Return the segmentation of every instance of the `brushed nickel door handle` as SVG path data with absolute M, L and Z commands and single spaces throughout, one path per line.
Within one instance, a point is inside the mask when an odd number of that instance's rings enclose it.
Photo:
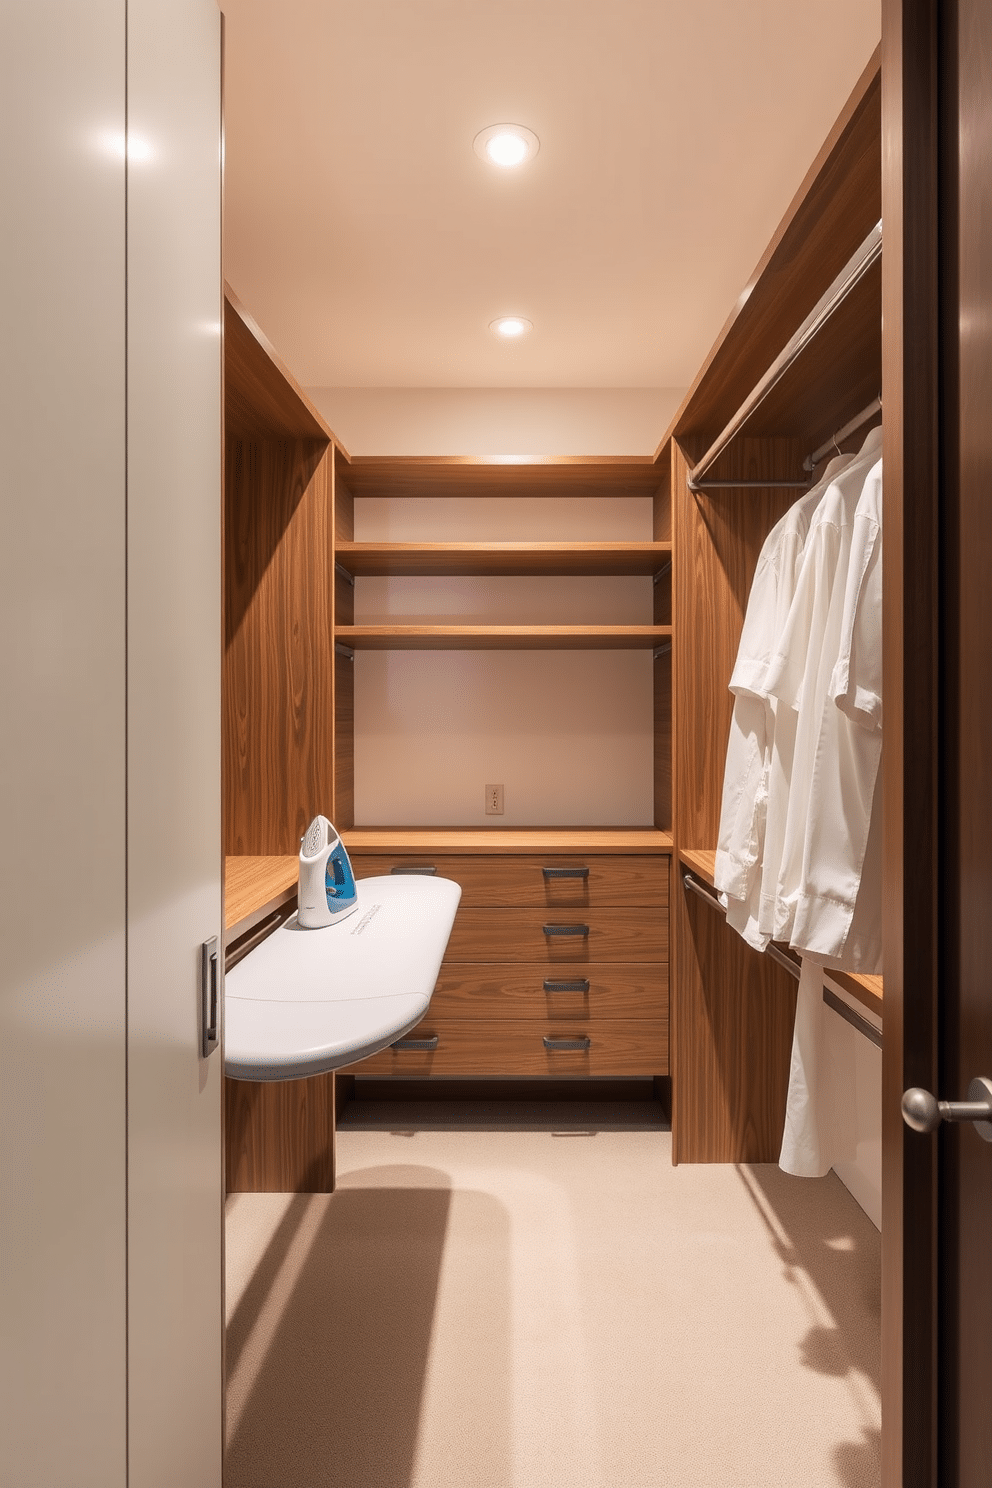
M 419 1039 L 401 1039 L 392 1043 L 389 1047 L 401 1051 L 433 1051 L 437 1049 L 439 1041 L 438 1035 L 429 1038 Z
M 904 1121 L 912 1130 L 923 1133 L 933 1132 L 943 1122 L 971 1122 L 980 1136 L 987 1142 L 992 1142 L 992 1078 L 978 1077 L 971 1081 L 968 1091 L 968 1100 L 960 1102 L 940 1101 L 927 1090 L 917 1087 L 909 1089 L 902 1095 L 901 1108 Z
M 543 1042 L 546 1049 L 554 1051 L 587 1051 L 591 1046 L 591 1041 L 588 1037 L 568 1038 L 552 1038 L 544 1035 Z
M 544 924 L 543 929 L 544 935 L 548 937 L 575 936 L 588 936 L 590 932 L 588 926 L 583 924 L 567 925 Z

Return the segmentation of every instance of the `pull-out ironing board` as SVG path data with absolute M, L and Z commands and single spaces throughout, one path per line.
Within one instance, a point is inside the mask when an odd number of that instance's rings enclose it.
M 357 881 L 358 909 L 339 922 L 314 931 L 298 927 L 295 914 L 228 972 L 225 981 L 225 1073 L 233 1079 L 253 1081 L 282 1081 L 320 1074 L 353 1063 L 382 1049 L 413 1027 L 427 1012 L 461 894 L 460 886 L 447 879 L 381 876 Z

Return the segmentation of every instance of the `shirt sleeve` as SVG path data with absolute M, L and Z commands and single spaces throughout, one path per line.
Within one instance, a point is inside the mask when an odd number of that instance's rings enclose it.
M 836 705 L 854 722 L 870 730 L 882 729 L 882 473 L 880 461 L 870 472 L 856 513 L 852 543 L 852 559 L 848 577 L 839 655 L 831 678 L 830 692 Z

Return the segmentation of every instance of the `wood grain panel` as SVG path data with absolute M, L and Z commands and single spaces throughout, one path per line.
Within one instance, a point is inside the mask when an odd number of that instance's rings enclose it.
M 505 967 L 448 962 L 444 963 L 430 1003 L 430 1015 L 447 1021 L 464 1019 L 479 1020 L 597 1021 L 632 1022 L 661 1019 L 667 1023 L 668 1005 L 668 968 L 664 963 L 636 966 L 608 966 L 581 963 L 568 967 L 564 975 L 550 971 L 546 964 L 516 965 Z M 560 990 L 567 984 L 587 980 L 588 990 Z
M 409 497 L 474 496 L 490 498 L 541 496 L 651 496 L 659 483 L 657 469 L 651 457 L 616 457 L 610 460 L 596 457 L 553 457 L 523 461 L 478 457 L 353 457 L 342 469 L 348 487 L 355 497 Z
M 668 1028 L 662 1020 L 626 1025 L 577 1020 L 567 1028 L 562 1023 L 445 1021 L 429 1016 L 406 1037 L 419 1040 L 437 1035 L 439 1043 L 433 1052 L 388 1049 L 350 1068 L 350 1074 L 428 1077 L 433 1075 L 574 1077 L 607 1076 L 642 1076 L 668 1073 Z M 582 1051 L 548 1051 L 542 1042 L 545 1036 L 559 1039 L 568 1037 L 589 1038 L 589 1049 Z
M 350 855 L 372 854 L 377 856 L 408 855 L 432 854 L 557 853 L 588 855 L 604 853 L 639 854 L 668 854 L 672 848 L 672 834 L 650 828 L 618 829 L 586 828 L 460 828 L 442 829 L 423 827 L 419 828 L 356 828 L 348 832 L 345 843 Z
M 692 844 L 717 842 L 723 775 L 733 705 L 728 683 L 733 669 L 754 571 L 766 534 L 793 501 L 796 493 L 774 489 L 693 493 L 687 489 L 687 453 L 677 447 L 674 493 L 678 563 L 674 571 L 674 633 L 689 640 L 674 652 L 675 813 L 677 840 Z M 736 473 L 753 478 L 786 478 L 798 460 L 799 449 L 794 441 L 740 439 L 731 454 Z M 702 451 L 688 451 L 690 459 Z
M 678 857 L 695 874 L 711 887 L 715 887 L 715 869 L 716 849 L 693 849 L 680 847 Z
M 416 575 L 433 576 L 485 575 L 652 575 L 670 559 L 670 543 L 605 542 L 395 543 L 337 543 L 337 560 L 351 573 L 358 576 Z
M 394 625 L 390 626 L 344 626 L 338 628 L 337 637 L 343 644 L 356 649 L 389 650 L 581 650 L 648 649 L 670 638 L 670 628 L 657 626 L 488 626 Z
M 277 907 L 295 894 L 298 882 L 298 855 L 281 856 L 229 856 L 225 858 L 225 928 L 239 934 L 249 927 L 250 920 Z
M 350 542 L 354 540 L 354 498 L 347 477 L 347 464 L 338 448 L 335 452 L 335 543 Z
M 879 54 L 875 52 L 846 107 L 805 178 L 771 242 L 676 415 L 671 430 L 684 440 L 691 434 L 718 433 L 881 217 L 881 88 Z
M 673 822 L 673 646 L 655 658 L 653 669 L 653 782 L 654 818 L 656 826 L 664 830 L 670 830 Z
M 227 1192 L 332 1192 L 335 1185 L 335 1077 L 333 1072 L 300 1080 L 261 1083 L 224 1079 L 226 1184 Z
M 460 961 L 506 963 L 524 961 L 549 965 L 564 965 L 579 962 L 655 962 L 668 960 L 668 914 L 663 910 L 613 907 L 608 909 L 557 910 L 458 908 L 445 957 L 447 963 Z M 542 932 L 545 924 L 589 926 L 589 935 L 547 936 Z
M 392 868 L 436 867 L 438 877 L 451 879 L 462 887 L 461 907 L 533 906 L 583 909 L 589 905 L 663 906 L 668 904 L 668 857 L 589 855 L 587 860 L 579 855 L 552 853 L 532 858 L 501 855 L 493 858 L 420 854 L 412 857 L 397 855 L 387 858 L 355 854 L 351 859 L 357 879 L 391 872 Z M 542 867 L 562 868 L 588 867 L 587 879 L 557 879 L 544 877 Z
M 257 855 L 293 852 L 314 811 L 330 809 L 333 797 L 332 748 L 333 681 L 329 637 L 331 633 L 330 454 L 314 442 L 252 443 L 229 439 L 226 466 L 225 521 L 224 791 L 225 801 L 225 853 Z
M 334 824 L 342 834 L 354 824 L 354 759 L 355 755 L 354 728 L 355 718 L 354 695 L 354 680 L 355 662 L 344 657 L 335 656 L 334 730 L 335 746 L 335 759 Z
M 768 957 L 750 949 L 717 911 L 680 888 L 673 896 L 678 952 L 674 993 L 673 1128 L 674 1157 L 677 1162 L 773 1162 L 778 1160 L 784 1123 L 796 1001 L 796 982 Z
M 246 439 L 315 439 L 325 446 L 334 436 L 322 417 L 229 287 L 225 287 L 224 324 L 225 396 L 225 435 Z
M 672 454 L 670 442 L 666 442 L 656 456 L 656 465 L 659 482 L 653 497 L 653 536 L 655 541 L 671 542 L 672 536 Z

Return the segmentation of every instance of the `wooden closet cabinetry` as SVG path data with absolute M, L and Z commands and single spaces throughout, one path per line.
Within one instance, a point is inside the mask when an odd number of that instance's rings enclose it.
M 404 854 L 376 856 L 356 850 L 352 859 L 358 879 L 390 872 L 415 872 L 430 869 L 461 884 L 463 896 L 428 1016 L 397 1046 L 353 1067 L 356 1074 L 408 1076 L 655 1076 L 668 1072 L 668 916 L 669 856 L 661 854 L 545 853 L 484 856 Z

